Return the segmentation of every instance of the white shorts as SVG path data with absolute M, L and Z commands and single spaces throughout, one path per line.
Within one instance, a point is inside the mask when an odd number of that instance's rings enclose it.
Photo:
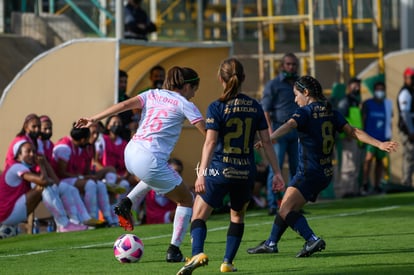
M 165 194 L 173 190 L 174 188 L 182 183 L 182 178 L 177 172 L 168 165 L 167 160 L 158 159 L 150 152 L 142 149 L 133 142 L 129 142 L 125 150 L 125 164 L 128 171 L 150 186 L 154 191 L 160 194 Z
M 1 222 L 2 224 L 9 225 L 18 225 L 18 224 L 27 220 L 26 196 L 26 195 L 27 194 L 24 194 L 20 196 L 16 202 L 12 211 L 8 218 Z

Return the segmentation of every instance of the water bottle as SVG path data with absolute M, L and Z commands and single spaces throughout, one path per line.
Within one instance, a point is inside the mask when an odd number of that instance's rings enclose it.
M 40 231 L 40 226 L 38 218 L 34 218 L 32 233 L 34 234 L 38 234 Z
M 49 232 L 55 232 L 55 225 L 53 221 L 54 220 L 50 220 L 48 221 L 47 230 Z

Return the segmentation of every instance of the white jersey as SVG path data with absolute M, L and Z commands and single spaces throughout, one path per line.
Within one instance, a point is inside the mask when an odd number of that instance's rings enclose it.
M 138 95 L 137 98 L 141 101 L 143 108 L 139 127 L 130 142 L 136 143 L 143 149 L 152 153 L 156 156 L 163 159 L 168 159 L 178 139 L 182 129 L 183 123 L 187 118 L 192 125 L 203 120 L 202 115 L 196 106 L 178 93 L 161 89 L 152 89 Z

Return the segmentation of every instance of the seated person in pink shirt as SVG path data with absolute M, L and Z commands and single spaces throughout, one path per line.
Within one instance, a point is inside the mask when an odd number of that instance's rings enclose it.
M 100 210 L 109 226 L 117 226 L 118 222 L 113 219 L 106 184 L 101 180 L 105 177 L 107 182 L 113 182 L 117 175 L 113 173 L 107 173 L 102 177 L 101 172 L 92 173 L 91 169 L 93 153 L 93 147 L 89 144 L 90 132 L 89 128 L 72 128 L 70 135 L 62 138 L 56 142 L 53 151 L 53 162 L 56 173 L 62 181 L 78 188 L 80 192 L 84 196 L 83 200 L 90 216 L 94 219 L 98 219 Z
M 91 135 L 91 144 L 94 144 L 95 154 L 94 152 L 93 164 L 98 172 L 99 171 L 107 167 L 113 167 L 115 170 L 118 177 L 116 182 L 121 188 L 125 189 L 124 193 L 130 189 L 130 185 L 136 185 L 137 181 L 135 177 L 130 175 L 127 171 L 124 160 L 124 153 L 127 142 L 122 138 L 123 126 L 121 118 L 119 115 L 113 115 L 108 118 L 104 127 L 103 133 L 98 133 L 97 125 L 93 125 L 90 127 Z
M 3 170 L 6 170 L 9 166 L 15 162 L 14 157 L 13 148 L 14 144 L 22 140 L 25 140 L 33 144 L 36 153 L 38 149 L 37 139 L 39 135 L 40 131 L 40 120 L 37 115 L 32 113 L 26 116 L 24 120 L 22 128 L 10 144 L 7 151 L 5 164 Z
M 13 140 L 8 148 L 5 165 L 5 170 L 11 165 L 15 163 L 15 154 L 14 150 L 16 144 L 22 141 L 26 141 L 32 144 L 35 151 L 36 158 L 39 156 L 43 156 L 42 162 L 48 175 L 53 181 L 55 183 L 52 187 L 58 194 L 60 199 L 63 203 L 64 209 L 70 218 L 71 222 L 78 224 L 82 223 L 87 225 L 94 226 L 98 223 L 90 217 L 86 212 L 81 210 L 86 210 L 84 205 L 82 206 L 79 193 L 76 188 L 65 183 L 61 183 L 59 179 L 56 175 L 50 163 L 50 150 L 53 143 L 49 142 L 47 147 L 42 139 L 38 139 L 41 135 L 42 131 L 42 127 L 50 129 L 47 131 L 50 135 L 52 132 L 52 126 L 50 118 L 44 116 L 40 117 L 33 113 L 25 117 L 22 128 Z M 36 164 L 30 169 L 36 173 L 40 173 L 40 167 Z M 47 192 L 42 192 L 43 200 L 46 204 L 49 198 Z M 48 124 L 45 120 L 49 120 Z
M 26 140 L 21 140 L 13 144 L 12 150 L 14 159 L 1 175 L 0 180 L 0 219 L 0 223 L 7 225 L 17 225 L 26 220 L 29 213 L 33 212 L 42 199 L 45 206 L 53 216 L 56 223 L 58 232 L 65 232 L 87 230 L 87 225 L 75 224 L 70 221 L 65 211 L 63 204 L 60 199 L 54 180 L 48 174 L 45 165 L 45 157 L 37 155 L 33 144 Z M 34 170 L 35 166 L 39 168 L 39 174 Z

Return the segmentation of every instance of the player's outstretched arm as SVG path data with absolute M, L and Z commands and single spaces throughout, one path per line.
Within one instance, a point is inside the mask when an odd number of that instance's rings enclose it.
M 85 128 L 89 127 L 93 124 L 109 116 L 122 112 L 129 110 L 136 109 L 142 109 L 142 105 L 140 100 L 137 99 L 137 97 L 133 97 L 129 99 L 113 105 L 103 111 L 88 118 L 87 117 L 83 117 L 77 120 L 76 124 L 75 122 L 75 127 L 82 128 L 80 127 L 85 127 Z
M 376 139 L 369 135 L 364 131 L 360 129 L 356 128 L 353 127 L 348 124 L 346 124 L 343 129 L 344 131 L 347 135 L 364 143 L 369 144 L 387 152 L 394 152 L 396 151 L 398 147 L 398 143 L 394 141 L 388 141 L 382 142 Z
M 270 137 L 271 140 L 277 139 L 291 131 L 292 129 L 297 128 L 297 124 L 295 120 L 294 119 L 290 119 L 282 125 L 271 134 Z

